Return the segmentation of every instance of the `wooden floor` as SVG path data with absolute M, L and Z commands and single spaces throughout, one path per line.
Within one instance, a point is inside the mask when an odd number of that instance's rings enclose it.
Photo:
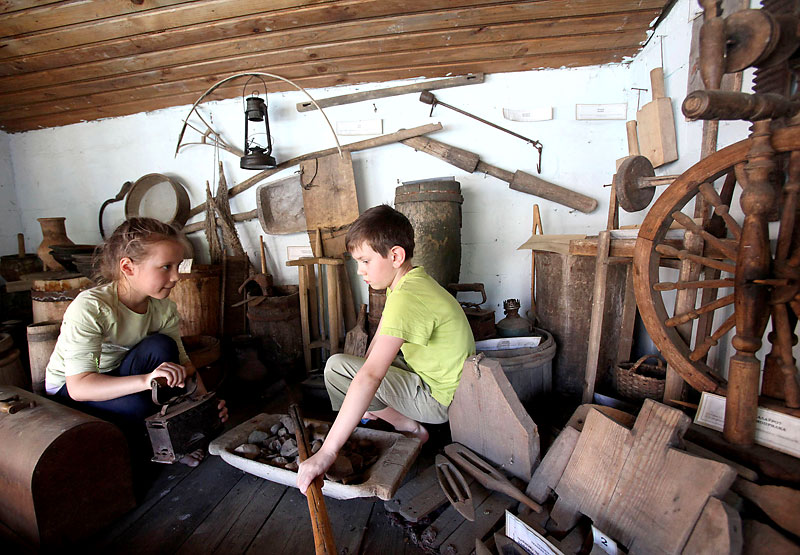
M 178 465 L 151 465 L 145 486 L 141 488 L 139 505 L 84 547 L 96 553 L 176 554 L 247 553 L 259 554 L 288 553 L 299 555 L 314 553 L 314 544 L 306 498 L 295 488 L 283 486 L 248 474 L 229 465 L 216 456 L 209 456 L 195 468 Z M 325 498 L 338 553 L 391 555 L 424 553 L 405 538 L 403 528 L 391 525 L 382 501 L 375 498 L 343 501 Z M 256 414 L 280 412 L 287 404 L 288 395 L 278 393 L 263 403 L 248 403 L 246 411 L 229 402 L 233 413 L 228 428 Z M 408 476 L 413 476 L 424 459 L 431 458 L 423 455 Z

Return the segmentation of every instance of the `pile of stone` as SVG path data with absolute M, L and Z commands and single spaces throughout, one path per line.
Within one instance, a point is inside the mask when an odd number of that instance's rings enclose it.
M 243 457 L 295 472 L 300 462 L 293 420 L 287 415 L 282 415 L 279 423 L 274 424 L 267 430 L 254 430 L 250 433 L 247 441 L 234 449 L 235 453 Z M 326 474 L 326 479 L 346 484 L 350 484 L 362 481 L 364 473 L 380 456 L 379 447 L 372 442 L 364 439 L 358 440 L 351 438 L 345 443 L 333 464 Z M 315 424 L 308 422 L 306 426 L 312 454 L 319 451 L 330 429 L 330 424 L 324 423 Z

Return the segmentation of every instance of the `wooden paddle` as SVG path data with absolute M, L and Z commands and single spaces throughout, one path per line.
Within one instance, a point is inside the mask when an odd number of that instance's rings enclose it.
M 366 353 L 368 342 L 368 335 L 364 328 L 366 317 L 367 304 L 361 305 L 356 325 L 346 333 L 345 342 L 343 353 L 346 354 L 360 357 L 364 357 Z

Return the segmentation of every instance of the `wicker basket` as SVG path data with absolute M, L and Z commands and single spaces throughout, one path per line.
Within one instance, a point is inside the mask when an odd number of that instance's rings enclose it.
M 664 393 L 666 377 L 666 370 L 663 362 L 657 355 L 645 355 L 634 363 L 620 363 L 612 372 L 613 383 L 617 392 L 624 397 L 635 400 L 643 400 L 647 398 L 661 400 Z M 647 359 L 655 359 L 657 364 L 644 364 Z

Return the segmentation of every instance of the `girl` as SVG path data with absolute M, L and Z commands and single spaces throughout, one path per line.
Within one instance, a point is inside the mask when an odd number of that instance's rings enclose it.
M 160 410 L 151 400 L 151 379 L 164 376 L 169 387 L 183 387 L 187 378 L 196 372 L 183 347 L 179 331 L 179 317 L 175 303 L 166 298 L 179 279 L 178 267 L 184 257 L 184 249 L 179 232 L 169 225 L 151 218 L 133 218 L 122 223 L 99 248 L 100 275 L 104 284 L 80 293 L 65 312 L 56 346 L 46 369 L 46 392 L 78 403 L 78 407 L 119 424 L 128 433 L 135 431 L 141 437 L 144 419 Z M 204 456 L 200 449 L 180 461 L 195 467 Z M 227 421 L 225 402 L 221 400 L 218 407 L 221 421 Z M 198 392 L 205 393 L 205 388 L 197 375 Z

